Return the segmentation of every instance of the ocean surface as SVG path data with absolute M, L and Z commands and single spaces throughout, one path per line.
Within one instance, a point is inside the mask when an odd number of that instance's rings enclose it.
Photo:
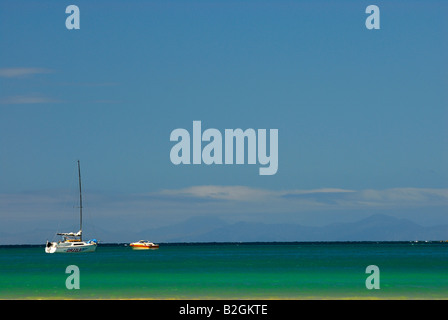
M 197 244 L 161 244 L 159 249 L 135 251 L 123 244 L 99 244 L 96 253 L 60 254 L 46 254 L 43 246 L 0 246 L 0 299 L 448 299 L 448 242 L 307 242 L 303 243 L 225 243 Z M 365 271 L 369 265 L 377 265 L 379 272 L 379 289 L 367 289 L 366 280 L 371 274 Z M 66 272 L 66 268 L 72 264 L 79 268 L 79 289 L 67 289 L 66 284 L 67 278 L 75 275 Z

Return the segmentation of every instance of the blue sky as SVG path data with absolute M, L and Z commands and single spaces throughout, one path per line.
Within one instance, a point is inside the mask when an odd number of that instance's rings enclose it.
M 279 220 L 312 224 L 343 221 L 379 211 L 402 215 L 425 224 L 447 224 L 448 134 L 447 126 L 448 82 L 447 4 L 441 1 L 94 1 L 61 2 L 57 1 L 2 1 L 0 5 L 0 214 L 0 222 L 10 230 L 47 222 L 60 212 L 67 195 L 76 183 L 76 159 L 81 160 L 86 199 L 96 223 L 119 231 L 122 217 L 132 217 L 149 223 L 169 224 L 199 213 L 271 223 Z M 201 120 L 203 128 L 279 129 L 279 171 L 273 176 L 258 176 L 259 165 L 173 165 L 170 160 L 170 132 L 177 128 L 192 130 L 193 120 Z M 371 4 L 380 6 L 381 30 L 367 30 L 365 8 Z M 81 11 L 80 30 L 67 30 L 65 7 L 75 3 Z M 295 201 L 283 201 L 290 194 L 295 194 Z M 260 206 L 262 198 L 273 200 Z

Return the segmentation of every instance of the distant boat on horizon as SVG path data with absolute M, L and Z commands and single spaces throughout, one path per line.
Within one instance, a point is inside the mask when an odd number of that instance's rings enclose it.
M 141 241 L 131 243 L 130 246 L 135 250 L 155 249 L 158 249 L 160 245 L 156 244 L 155 244 L 147 240 L 139 240 Z
M 63 237 L 62 241 L 54 242 L 50 242 L 47 240 L 45 248 L 45 253 L 68 253 L 89 252 L 93 252 L 96 250 L 98 242 L 95 238 L 86 242 L 82 240 L 82 200 L 81 179 L 80 162 L 78 159 L 78 178 L 79 182 L 80 212 L 80 228 L 78 232 L 60 233 L 56 234 Z

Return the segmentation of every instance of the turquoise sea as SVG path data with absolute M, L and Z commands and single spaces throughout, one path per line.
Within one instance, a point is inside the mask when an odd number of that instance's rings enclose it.
M 43 246 L 0 246 L 0 299 L 448 299 L 448 242 L 309 242 L 303 243 L 221 243 L 199 244 L 161 244 L 159 249 L 136 251 L 122 244 L 100 244 L 95 253 L 64 254 L 46 254 Z M 379 268 L 379 289 L 366 289 L 366 279 L 371 275 L 365 271 L 370 264 Z M 79 289 L 67 289 L 66 280 L 71 274 L 65 271 L 70 264 L 79 267 Z

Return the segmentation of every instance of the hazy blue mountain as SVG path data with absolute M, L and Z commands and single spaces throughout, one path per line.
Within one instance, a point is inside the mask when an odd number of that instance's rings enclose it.
M 396 218 L 385 215 L 374 215 L 356 222 L 335 224 L 322 227 L 312 227 L 295 224 L 269 224 L 254 222 L 239 222 L 230 224 L 215 218 L 198 217 L 173 225 L 161 228 L 149 229 L 139 233 L 139 237 L 152 239 L 161 242 L 213 242 L 266 241 L 390 241 L 423 240 L 443 240 L 448 239 L 448 225 L 428 227 L 424 227 L 409 220 Z

